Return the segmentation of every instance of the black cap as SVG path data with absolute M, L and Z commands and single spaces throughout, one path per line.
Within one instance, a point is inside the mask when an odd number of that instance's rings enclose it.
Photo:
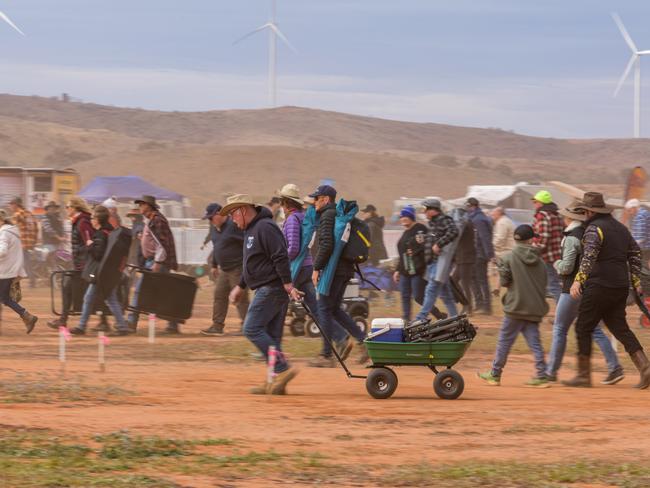
M 519 241 L 526 241 L 540 236 L 536 234 L 531 226 L 527 224 L 522 224 L 517 227 L 514 232 L 514 240 Z
M 377 210 L 377 209 L 374 205 L 370 204 L 367 204 L 365 208 L 360 211 L 366 213 L 376 212 Z
M 204 216 L 203 219 L 210 219 L 222 209 L 221 205 L 217 203 L 211 203 L 206 207 L 206 211 Z
M 465 204 L 466 207 L 477 207 L 479 206 L 479 202 L 476 198 L 472 197 L 471 197 L 469 198 L 468 198 Z
M 308 196 L 311 198 L 316 198 L 320 196 L 328 196 L 334 199 L 336 198 L 337 194 L 336 190 L 331 186 L 327 185 L 322 185 L 315 189 L 317 190 Z

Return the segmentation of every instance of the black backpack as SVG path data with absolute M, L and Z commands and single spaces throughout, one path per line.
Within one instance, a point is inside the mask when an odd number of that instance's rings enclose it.
M 355 217 L 349 222 L 349 236 L 348 241 L 343 250 L 341 257 L 343 260 L 357 264 L 365 263 L 369 257 L 369 250 L 371 246 L 369 226 L 363 221 Z

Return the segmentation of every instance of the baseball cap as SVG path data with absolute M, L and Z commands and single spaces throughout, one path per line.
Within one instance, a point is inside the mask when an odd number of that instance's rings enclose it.
M 536 193 L 532 200 L 537 201 L 543 204 L 549 204 L 553 202 L 553 198 L 550 192 L 546 190 L 541 190 Z
M 514 240 L 519 241 L 526 241 L 539 236 L 536 234 L 531 226 L 527 224 L 522 224 L 517 227 L 514 232 Z
M 205 214 L 203 218 L 204 219 L 210 219 L 222 209 L 221 205 L 217 203 L 210 203 L 206 208 Z
M 337 193 L 335 189 L 331 186 L 327 185 L 320 185 L 313 193 L 309 195 L 309 197 L 314 198 L 316 198 L 320 196 L 328 196 L 334 199 L 336 198 Z
M 361 212 L 368 213 L 377 211 L 377 209 L 374 205 L 370 204 L 367 204 L 365 208 L 361 210 Z
M 441 210 L 441 203 L 439 199 L 433 198 L 428 198 L 422 202 L 422 206 L 426 209 L 432 209 Z

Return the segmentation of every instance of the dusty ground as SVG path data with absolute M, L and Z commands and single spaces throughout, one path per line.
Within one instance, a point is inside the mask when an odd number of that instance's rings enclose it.
M 197 335 L 208 323 L 210 287 L 200 290 L 196 316 L 185 326 L 182 337 L 158 338 L 151 346 L 144 335 L 113 339 L 107 348 L 107 371 L 100 374 L 96 360 L 97 341 L 94 337 L 74 338 L 68 344 L 68 360 L 63 378 L 57 358 L 57 336 L 41 322 L 31 336 L 26 336 L 10 311 L 4 309 L 0 345 L 0 468 L 3 460 L 2 439 L 33 429 L 47 429 L 48 435 L 83 443 L 99 434 L 106 435 L 127 429 L 131 436 L 190 440 L 221 439 L 205 443 L 211 459 L 228 459 L 216 469 L 207 469 L 207 458 L 160 461 L 155 458 L 131 468 L 132 472 L 158 476 L 149 486 L 260 486 L 321 484 L 338 486 L 427 485 L 441 466 L 496 466 L 496 472 L 482 471 L 437 486 L 563 486 L 569 482 L 586 480 L 574 486 L 647 486 L 648 478 L 621 477 L 613 481 L 588 484 L 599 463 L 619 465 L 641 461 L 639 453 L 650 451 L 649 392 L 631 389 L 637 377 L 626 357 L 622 358 L 629 377 L 616 386 L 577 390 L 556 386 L 546 389 L 530 389 L 522 386 L 533 370 L 532 361 L 519 342 L 505 372 L 502 387 L 485 387 L 475 376 L 475 370 L 489 368 L 499 318 L 479 318 L 480 335 L 457 368 L 466 380 L 465 394 L 456 401 L 439 400 L 432 391 L 432 374 L 424 368 L 398 368 L 399 387 L 391 400 L 374 400 L 367 394 L 363 380 L 348 380 L 341 369 L 315 369 L 307 367 L 306 359 L 317 350 L 317 339 L 287 337 L 287 350 L 302 371 L 289 388 L 288 396 L 263 397 L 250 395 L 247 390 L 264 379 L 264 366 L 249 356 L 253 350 L 244 338 L 232 335 L 214 339 Z M 492 477 L 511 464 L 559 466 L 569 472 L 582 462 L 590 463 L 582 476 L 558 478 L 545 485 L 543 478 L 527 481 L 531 467 L 496 484 Z M 49 302 L 45 290 L 26 291 L 25 303 L 45 318 Z M 10 476 L 4 482 L 0 473 L 0 486 L 39 486 L 37 478 Z M 601 358 L 596 355 L 595 381 L 605 374 Z M 373 317 L 391 313 L 381 304 L 374 304 Z M 574 360 L 569 357 L 561 376 L 568 377 Z M 89 486 L 92 475 L 88 480 L 55 486 Z M 550 324 L 544 324 L 544 342 L 550 340 Z M 643 343 L 650 345 L 650 334 L 639 330 Z

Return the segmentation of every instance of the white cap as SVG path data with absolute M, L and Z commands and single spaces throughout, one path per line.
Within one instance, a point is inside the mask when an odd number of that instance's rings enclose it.
M 625 203 L 624 208 L 627 209 L 637 208 L 640 207 L 640 201 L 637 199 L 630 199 Z
M 106 208 L 109 209 L 116 209 L 117 207 L 117 200 L 113 197 L 111 197 L 103 201 L 101 205 Z

